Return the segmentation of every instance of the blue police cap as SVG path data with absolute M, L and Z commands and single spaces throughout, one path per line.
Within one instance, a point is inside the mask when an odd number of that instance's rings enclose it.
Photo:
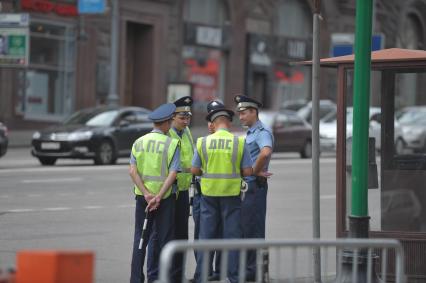
M 262 107 L 262 103 L 254 99 L 244 95 L 236 95 L 234 98 L 235 103 L 237 104 L 236 107 L 236 111 L 243 111 L 249 108 L 253 108 L 258 109 L 261 107 Z
M 232 110 L 226 109 L 225 105 L 222 102 L 218 101 L 212 101 L 207 105 L 207 109 L 208 115 L 207 113 L 206 119 L 207 121 L 212 122 L 218 117 L 220 116 L 224 116 L 228 117 L 232 121 L 233 115 L 234 117 L 234 113 Z
M 180 113 L 192 115 L 191 111 L 191 107 L 193 103 L 193 99 L 189 96 L 184 96 L 184 97 L 177 99 L 174 103 L 176 107 L 175 113 Z
M 176 107 L 174 103 L 167 103 L 161 105 L 149 114 L 148 118 L 154 122 L 161 122 L 166 121 L 172 118 L 175 111 Z

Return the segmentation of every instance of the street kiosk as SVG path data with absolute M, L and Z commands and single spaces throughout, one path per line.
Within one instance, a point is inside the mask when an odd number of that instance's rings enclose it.
M 426 282 L 426 51 L 393 48 L 371 52 L 371 80 L 369 136 L 368 207 L 370 219 L 369 238 L 396 238 L 402 242 L 405 252 L 405 264 L 409 282 Z M 336 155 L 336 209 L 336 229 L 337 237 L 346 237 L 348 233 L 348 219 L 351 203 L 351 163 L 352 147 L 351 142 L 352 132 L 354 55 L 349 55 L 320 60 L 321 67 L 337 68 L 337 112 L 334 120 L 332 116 L 320 122 L 320 137 L 322 123 L 337 123 Z M 387 269 L 391 277 L 393 272 L 393 267 L 389 265 Z

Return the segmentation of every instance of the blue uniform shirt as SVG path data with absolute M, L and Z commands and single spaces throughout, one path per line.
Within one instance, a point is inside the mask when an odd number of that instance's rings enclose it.
M 253 163 L 252 159 L 250 158 L 250 154 L 248 150 L 248 148 L 246 144 L 244 144 L 243 154 L 241 164 L 241 168 L 247 168 L 252 167 Z M 197 168 L 201 168 L 202 164 L 201 159 L 198 153 L 197 149 L 195 149 L 194 152 L 194 154 L 192 162 L 192 166 Z M 219 130 L 224 130 L 228 131 L 225 129 L 221 129 Z
M 174 154 L 171 162 L 169 167 L 169 171 L 181 171 L 180 160 L 180 152 L 179 148 L 176 148 L 176 150 Z M 137 165 L 137 161 L 134 155 L 131 152 L 130 160 L 130 164 L 133 165 Z M 153 129 L 152 132 L 157 133 L 163 134 L 163 132 L 157 129 Z
M 246 144 L 249 150 L 250 156 L 254 163 L 255 163 L 258 157 L 260 152 L 263 147 L 270 147 L 272 150 L 274 141 L 273 138 L 272 130 L 269 128 L 259 120 L 247 131 Z M 255 180 L 255 176 L 244 177 L 244 180 L 247 182 Z M 263 170 L 267 171 L 269 166 L 270 158 L 267 161 Z

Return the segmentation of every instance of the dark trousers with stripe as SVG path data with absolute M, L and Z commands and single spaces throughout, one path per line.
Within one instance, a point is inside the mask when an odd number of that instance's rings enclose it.
M 148 213 L 148 224 L 144 236 L 144 243 L 142 249 L 139 249 L 139 244 L 143 228 L 143 225 L 145 217 L 145 211 L 147 204 L 143 196 L 136 196 L 135 222 L 135 226 L 131 272 L 130 283 L 141 283 L 145 282 L 145 276 L 143 272 L 143 267 L 145 259 L 147 245 L 150 234 L 155 233 L 157 236 L 158 255 L 167 242 L 172 241 L 174 234 L 174 223 L 173 216 L 175 203 L 173 198 L 171 197 L 161 200 L 159 208 L 156 210 Z M 149 254 L 147 261 L 152 261 L 158 268 L 159 262 L 159 258 L 152 258 Z M 148 275 L 148 283 L 158 279 L 158 274 L 156 278 L 150 278 Z
M 201 193 L 197 193 L 199 194 L 194 195 L 193 202 L 193 211 L 192 211 L 194 223 L 194 240 L 198 240 L 199 238 L 200 223 L 201 205 Z M 220 274 L 221 257 L 221 253 L 217 251 L 215 251 L 210 255 L 208 269 L 209 267 L 209 276 L 216 274 Z M 219 228 L 220 228 L 218 232 L 217 238 L 220 239 L 222 236 L 222 226 L 220 223 Z M 197 252 L 195 251 L 194 252 L 196 261 L 197 259 Z M 214 260 L 214 265 L 213 263 Z
M 176 198 L 176 194 L 172 194 L 172 198 L 176 199 L 175 205 L 174 218 L 174 234 L 173 239 L 180 240 L 188 240 L 188 230 L 189 208 L 189 194 L 188 190 L 184 191 L 179 191 L 177 198 Z M 152 233 L 150 237 L 148 248 L 148 254 L 147 271 L 148 279 L 150 280 L 153 278 L 158 278 L 159 267 L 157 263 L 160 255 L 159 253 L 160 249 L 158 247 L 158 238 L 156 233 Z M 173 282 L 181 282 L 183 267 L 183 254 L 177 254 L 173 262 L 171 274 L 171 278 L 173 279 Z
M 241 222 L 241 201 L 240 196 L 222 197 L 212 197 L 201 195 L 201 201 L 200 228 L 199 239 L 213 239 L 217 238 L 222 228 L 222 239 L 237 239 L 242 237 Z M 228 279 L 233 283 L 238 281 L 238 251 L 231 251 L 229 254 L 227 270 Z M 201 278 L 202 274 L 201 274 L 204 256 L 202 252 L 198 252 L 196 256 L 197 258 L 197 264 L 195 276 L 196 281 L 199 282 Z
M 265 223 L 266 219 L 267 197 L 268 185 L 266 184 L 262 187 L 258 186 L 255 181 L 250 181 L 248 184 L 248 189 L 242 202 L 242 207 L 241 211 L 242 216 L 243 238 L 247 239 L 256 238 L 265 239 Z M 249 251 L 247 255 L 247 277 L 255 278 L 256 268 L 256 251 Z

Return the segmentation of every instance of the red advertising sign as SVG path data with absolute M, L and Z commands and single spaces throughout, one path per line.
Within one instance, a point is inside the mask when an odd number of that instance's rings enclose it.
M 62 16 L 77 16 L 78 14 L 77 7 L 72 5 L 63 4 L 55 3 L 51 1 L 47 0 L 21 0 L 21 7 L 23 10 L 30 11 L 45 13 L 55 13 Z
M 188 59 L 184 62 L 189 68 L 187 80 L 192 83 L 193 87 L 193 96 L 195 101 L 200 102 L 207 102 L 212 100 L 216 98 L 218 90 L 219 64 L 218 60 L 210 59 L 206 60 L 205 64 L 201 65 L 194 59 Z

